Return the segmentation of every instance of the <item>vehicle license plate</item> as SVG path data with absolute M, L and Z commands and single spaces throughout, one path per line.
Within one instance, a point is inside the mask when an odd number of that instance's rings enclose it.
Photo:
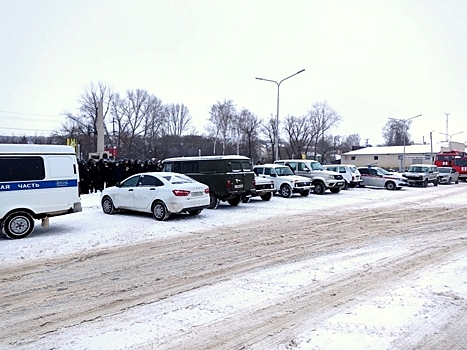
M 203 194 L 203 192 L 192 192 L 192 196 L 194 197 L 198 196 L 202 196 Z
M 235 188 L 243 188 L 243 184 L 239 184 L 241 185 L 235 185 Z

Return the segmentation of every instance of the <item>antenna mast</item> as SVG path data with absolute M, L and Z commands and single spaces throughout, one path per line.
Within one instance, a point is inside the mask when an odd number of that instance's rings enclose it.
M 446 118 L 446 134 L 445 132 L 446 140 L 444 141 L 448 142 L 449 141 L 448 138 L 449 133 L 448 132 L 448 120 L 450 113 L 448 112 L 443 113 L 445 114 Z

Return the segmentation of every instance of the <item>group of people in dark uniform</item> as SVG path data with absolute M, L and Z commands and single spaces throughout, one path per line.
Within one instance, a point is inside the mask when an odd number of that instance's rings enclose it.
M 83 194 L 95 193 L 102 190 L 107 187 L 113 186 L 117 183 L 130 176 L 138 173 L 160 171 L 162 170 L 162 163 L 153 158 L 143 161 L 136 159 L 124 159 L 120 160 L 104 159 L 94 160 L 96 159 L 90 159 L 87 161 L 81 159 L 78 161 L 80 180 L 80 193 Z

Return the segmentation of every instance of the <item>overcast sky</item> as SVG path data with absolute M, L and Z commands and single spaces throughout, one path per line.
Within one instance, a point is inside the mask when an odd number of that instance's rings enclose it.
M 129 89 L 144 89 L 157 96 L 165 103 L 183 103 L 188 107 L 199 133 L 204 132 L 210 105 L 231 98 L 239 109 L 245 107 L 263 119 L 276 114 L 277 85 L 256 79 L 260 77 L 278 81 L 304 68 L 304 72 L 282 83 L 280 87 L 280 119 L 289 114 L 303 116 L 316 101 L 325 101 L 342 115 L 343 121 L 331 133 L 342 135 L 359 134 L 362 140 L 374 145 L 382 142 L 382 130 L 389 117 L 404 119 L 423 114 L 413 121 L 410 132 L 414 141 L 428 141 L 431 130 L 435 144 L 446 138 L 446 112 L 449 112 L 448 132 L 454 141 L 467 141 L 466 119 L 467 113 L 467 2 L 463 0 L 375 0 L 343 1 L 323 0 L 283 1 L 135 0 L 131 1 L 111 0 L 3 0 L 0 4 L 1 49 L 0 54 L 0 134 L 48 134 L 53 128 L 58 129 L 63 121 L 62 113 L 77 110 L 79 96 L 90 83 L 105 82 L 122 95 Z

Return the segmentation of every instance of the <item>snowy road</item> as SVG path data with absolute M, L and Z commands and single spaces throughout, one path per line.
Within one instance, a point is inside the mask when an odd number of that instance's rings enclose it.
M 399 349 L 461 349 L 465 343 L 466 325 L 463 316 L 467 310 L 467 183 L 457 185 L 422 188 L 409 188 L 398 191 L 354 189 L 333 195 L 285 198 L 275 197 L 268 203 L 255 199 L 238 207 L 223 205 L 217 210 L 206 210 L 198 217 L 178 217 L 160 224 L 147 215 L 131 214 L 106 215 L 98 208 L 98 194 L 83 197 L 83 213 L 56 218 L 47 229 L 40 227 L 27 239 L 17 241 L 1 240 L 2 252 L 0 303 L 0 348 L 21 349 Z

